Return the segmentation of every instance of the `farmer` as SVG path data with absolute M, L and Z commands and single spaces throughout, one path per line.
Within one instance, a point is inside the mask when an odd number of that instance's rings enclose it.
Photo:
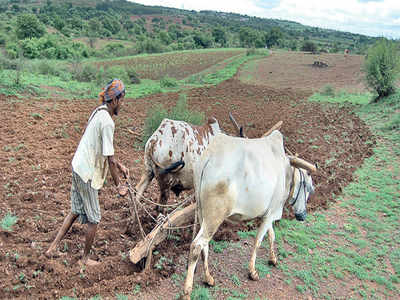
M 98 191 L 103 185 L 109 168 L 114 182 L 117 187 L 120 194 L 125 194 L 126 185 L 120 185 L 120 181 L 117 173 L 117 168 L 121 171 L 125 177 L 129 177 L 129 170 L 120 163 L 115 160 L 114 155 L 113 138 L 115 125 L 112 116 L 117 116 L 121 107 L 125 94 L 125 90 L 123 82 L 118 79 L 112 79 L 99 95 L 101 105 L 94 110 L 90 117 L 84 133 L 81 139 L 72 161 L 72 183 L 70 196 L 71 200 L 71 210 L 65 219 L 63 224 L 59 230 L 55 239 L 45 253 L 45 256 L 49 258 L 56 254 L 56 248 L 77 218 L 83 224 L 87 224 L 86 239 L 81 265 L 93 266 L 100 264 L 99 262 L 89 259 L 89 255 L 101 215 L 98 197 Z

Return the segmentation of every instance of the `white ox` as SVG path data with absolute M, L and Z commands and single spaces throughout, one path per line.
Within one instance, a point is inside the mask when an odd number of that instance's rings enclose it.
M 136 187 L 138 200 L 142 195 L 154 177 L 157 179 L 160 189 L 160 203 L 164 204 L 168 201 L 170 188 L 177 196 L 182 190 L 193 189 L 193 166 L 215 135 L 221 132 L 218 121 L 214 118 L 210 118 L 203 126 L 195 126 L 186 122 L 167 119 L 163 120 L 158 128 L 149 139 L 145 146 L 145 150 L 144 161 L 145 169 L 139 182 Z
M 297 220 L 304 220 L 306 216 L 306 203 L 310 193 L 314 191 L 311 177 L 306 170 L 292 165 L 293 163 L 285 154 L 282 134 L 278 131 L 273 131 L 269 136 L 257 139 L 244 139 L 220 134 L 215 137 L 201 157 L 196 166 L 194 176 L 195 193 L 198 206 L 198 214 L 201 227 L 196 237 L 191 244 L 188 265 L 188 270 L 184 288 L 184 299 L 189 299 L 192 290 L 194 271 L 201 252 L 204 264 L 205 283 L 214 286 L 214 280 L 208 269 L 208 256 L 209 242 L 223 221 L 227 219 L 234 221 L 248 220 L 259 217 L 262 221 L 257 233 L 256 239 L 249 265 L 249 275 L 251 279 L 258 280 L 258 274 L 255 268 L 256 252 L 262 241 L 267 231 L 270 245 L 270 262 L 276 265 L 277 261 L 273 245 L 275 237 L 273 227 L 273 222 L 281 218 L 284 205 L 287 199 L 292 206 Z

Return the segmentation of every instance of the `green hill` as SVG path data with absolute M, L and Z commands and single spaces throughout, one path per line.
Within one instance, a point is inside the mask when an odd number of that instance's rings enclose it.
M 238 14 L 209 11 L 193 11 L 161 7 L 152 7 L 122 0 L 85 0 L 81 1 L 67 0 L 1 0 L 0 5 L 0 44 L 9 58 L 14 58 L 22 54 L 28 58 L 66 59 L 76 57 L 110 57 L 190 49 L 230 47 L 251 47 L 262 48 L 266 46 L 296 50 L 309 50 L 303 46 L 306 42 L 313 43 L 316 51 L 331 52 L 340 52 L 347 48 L 354 53 L 364 53 L 367 47 L 375 42 L 376 38 L 355 34 L 306 26 L 295 22 L 246 16 Z

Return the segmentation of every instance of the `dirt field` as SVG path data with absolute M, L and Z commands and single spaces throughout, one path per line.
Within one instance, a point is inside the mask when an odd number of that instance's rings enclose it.
M 10 211 L 19 218 L 12 232 L 0 231 L 0 299 L 23 298 L 46 299 L 66 296 L 86 298 L 99 294 L 103 297 L 115 297 L 116 293 L 129 294 L 140 283 L 143 293 L 140 299 L 174 299 L 171 276 L 175 272 L 181 276 L 190 245 L 191 230 L 185 230 L 175 233 L 176 238 L 162 243 L 157 249 L 153 262 L 162 264 L 162 268 L 154 267 L 150 274 L 141 274 L 142 264 L 134 265 L 129 262 L 128 252 L 138 242 L 140 235 L 137 227 L 129 226 L 129 207 L 126 199 L 117 197 L 110 176 L 100 195 L 102 218 L 94 245 L 93 257 L 103 262 L 100 267 L 79 274 L 78 260 L 83 251 L 85 226 L 76 224 L 59 247 L 66 255 L 48 261 L 42 254 L 56 234 L 70 208 L 69 195 L 71 180 L 71 161 L 87 119 L 98 102 L 93 99 L 83 99 L 79 101 L 43 99 L 22 101 L 14 98 L 0 96 L 0 102 L 3 108 L 0 131 L 1 177 L 3 182 L 0 186 L 0 218 Z M 360 57 L 349 58 L 352 62 L 347 70 L 341 62 L 343 57 L 330 56 L 329 64 L 335 65 L 335 71 L 321 75 L 322 70 L 309 66 L 309 56 L 301 54 L 296 58 L 297 70 L 290 70 L 282 63 L 275 64 L 280 55 L 275 55 L 262 61 L 257 70 L 258 85 L 249 85 L 234 78 L 215 87 L 194 89 L 186 92 L 191 108 L 218 118 L 223 129 L 230 134 L 234 134 L 233 127 L 227 118 L 230 110 L 250 137 L 258 137 L 279 120 L 284 122 L 281 130 L 286 137 L 286 146 L 304 158 L 317 163 L 321 170 L 313 179 L 316 185 L 316 192 L 309 201 L 309 211 L 324 208 L 352 179 L 352 173 L 370 153 L 375 140 L 365 125 L 347 106 L 323 105 L 304 101 L 311 93 L 310 88 L 318 88 L 327 83 L 343 86 L 345 81 L 338 74 L 356 74 L 360 64 Z M 136 146 L 141 141 L 127 130 L 141 133 L 146 112 L 152 104 L 161 103 L 168 107 L 176 102 L 179 96 L 176 92 L 132 100 L 126 100 L 116 124 L 115 146 L 117 158 L 130 168 L 133 183 L 139 181 L 143 160 L 143 150 Z M 223 226 L 214 239 L 238 240 L 236 232 L 227 226 Z M 286 296 L 295 297 L 296 292 L 294 288 L 270 291 L 276 299 Z M 237 273 L 244 273 L 243 261 L 229 259 L 230 269 Z M 274 279 L 270 278 L 264 288 L 272 288 L 279 284 L 284 284 L 284 279 L 274 272 Z M 157 187 L 154 182 L 145 196 L 157 199 Z M 148 233 L 155 224 L 143 214 L 143 223 Z M 250 294 L 256 295 L 261 286 L 249 283 Z M 158 215 L 152 207 L 153 216 Z M 180 201 L 173 196 L 171 201 Z
M 364 61 L 364 57 L 360 55 L 345 56 L 342 54 L 319 54 L 315 55 L 308 53 L 299 54 L 298 52 L 273 52 L 271 56 L 267 59 L 261 60 L 255 63 L 255 67 L 246 70 L 242 70 L 239 75 L 244 82 L 249 81 L 254 84 L 272 87 L 300 89 L 306 91 L 317 91 L 327 85 L 329 85 L 339 91 L 342 89 L 351 92 L 360 92 L 366 90 L 364 75 L 361 70 L 361 66 Z M 313 64 L 317 62 L 326 64 L 326 67 L 319 67 Z

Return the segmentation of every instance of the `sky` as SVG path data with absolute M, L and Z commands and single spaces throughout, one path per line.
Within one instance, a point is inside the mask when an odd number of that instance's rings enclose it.
M 400 39 L 400 0 L 163 0 L 133 0 L 132 2 L 140 3 L 146 5 L 154 5 L 199 11 L 202 10 L 211 10 L 223 12 L 229 12 L 252 16 L 293 21 L 306 25 L 323 28 L 362 34 L 370 36 L 382 36 L 394 39 Z

